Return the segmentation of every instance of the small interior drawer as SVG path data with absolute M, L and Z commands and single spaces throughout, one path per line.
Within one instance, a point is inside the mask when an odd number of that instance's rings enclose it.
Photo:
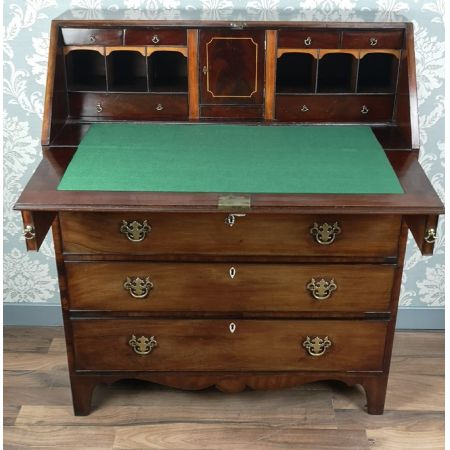
M 80 370 L 159 371 L 174 370 L 197 371 L 287 370 L 310 371 L 314 370 L 329 371 L 382 371 L 387 321 L 337 320 L 174 320 L 75 319 L 71 321 L 75 357 L 75 369 Z
M 65 45 L 122 45 L 123 41 L 123 29 L 97 29 L 75 28 L 62 28 L 62 34 Z
M 393 95 L 350 95 L 346 96 L 340 95 L 317 95 L 313 97 L 310 95 L 276 95 L 276 105 L 275 118 L 280 121 L 307 122 L 325 122 L 330 120 L 342 122 L 386 122 L 392 120 L 394 97 Z
M 287 30 L 283 29 L 278 31 L 278 48 L 339 48 L 340 33 L 336 31 L 322 31 L 300 30 Z
M 112 118 L 120 120 L 157 120 L 161 119 L 172 120 L 183 120 L 188 118 L 188 108 L 187 95 L 183 94 L 135 94 L 69 93 L 69 109 L 71 118 L 93 117 L 104 118 Z
M 160 45 L 164 46 L 169 45 L 186 45 L 187 39 L 186 30 L 182 29 L 169 29 L 147 28 L 130 28 L 125 30 L 124 41 L 125 45 Z
M 403 45 L 403 31 L 399 30 L 387 31 L 382 31 L 374 30 L 372 31 L 347 31 L 343 32 L 342 47 L 345 48 L 353 48 L 357 49 L 370 48 L 393 49 L 400 49 Z

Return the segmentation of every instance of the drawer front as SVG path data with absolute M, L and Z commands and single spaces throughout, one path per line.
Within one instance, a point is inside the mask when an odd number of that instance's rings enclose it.
M 139 262 L 85 263 L 66 263 L 71 310 L 140 311 L 254 312 L 388 312 L 395 267 L 386 265 L 316 265 L 276 264 L 158 263 Z
M 154 28 L 142 29 L 132 29 L 125 29 L 125 38 L 124 36 L 125 45 L 159 45 L 163 46 L 172 45 L 186 45 L 187 39 L 186 30 L 180 29 L 158 29 Z
M 65 45 L 122 45 L 123 41 L 123 29 L 94 29 L 72 28 L 62 28 L 62 34 Z
M 119 120 L 183 120 L 188 118 L 188 104 L 187 95 L 181 94 L 160 95 L 156 94 L 99 94 L 69 93 L 69 108 L 71 118 L 93 117 L 102 118 L 113 118 Z
M 277 255 L 348 256 L 393 256 L 397 254 L 397 244 L 400 228 L 400 217 L 388 215 L 378 216 L 365 215 L 355 216 L 332 216 L 277 214 L 248 214 L 241 217 L 219 213 L 215 214 L 201 213 L 134 213 L 77 213 L 65 212 L 60 214 L 64 253 L 82 253 L 170 255 Z
M 325 122 L 331 120 L 341 122 L 386 122 L 392 120 L 394 97 L 393 95 L 351 95 L 347 96 L 339 95 L 317 95 L 313 96 L 303 95 L 276 95 L 276 109 L 275 116 L 277 120 L 282 121 L 307 122 Z
M 338 48 L 340 43 L 340 33 L 331 31 L 292 30 L 280 30 L 278 33 L 278 48 Z
M 383 368 L 384 344 L 388 322 L 378 321 L 353 321 L 235 320 L 116 320 L 76 319 L 72 321 L 75 356 L 75 369 L 81 370 L 160 371 L 182 370 L 187 371 L 231 371 L 260 370 L 333 371 L 377 371 Z M 312 356 L 309 351 L 315 354 L 324 353 L 320 356 Z M 323 339 L 322 343 L 314 338 Z
M 399 49 L 403 47 L 403 31 L 399 30 L 387 31 L 382 31 L 374 30 L 372 31 L 349 31 L 343 33 L 342 46 L 344 48 L 353 48 L 357 49 L 370 48 L 393 49 Z

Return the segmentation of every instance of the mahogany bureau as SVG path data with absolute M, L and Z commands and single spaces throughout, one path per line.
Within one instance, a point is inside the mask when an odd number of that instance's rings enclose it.
M 176 20 L 153 20 L 149 13 L 133 12 L 133 20 L 124 12 L 99 12 L 96 19 L 80 20 L 78 12 L 71 10 L 52 22 L 42 139 L 43 159 L 14 207 L 22 212 L 27 250 L 38 250 L 50 227 L 53 232 L 75 415 L 89 415 L 92 391 L 97 383 L 111 383 L 122 378 L 135 378 L 185 389 L 201 389 L 213 385 L 225 392 L 236 392 L 246 388 L 275 389 L 318 380 L 336 380 L 365 387 L 369 414 L 383 413 L 408 228 L 424 256 L 432 254 L 438 217 L 444 209 L 418 162 L 419 137 L 412 24 L 406 23 L 332 23 L 310 22 L 206 21 L 178 15 Z M 362 124 L 369 125 L 385 152 L 404 191 L 400 194 L 275 194 L 66 191 L 56 189 L 90 124 L 109 121 L 204 122 L 254 124 Z

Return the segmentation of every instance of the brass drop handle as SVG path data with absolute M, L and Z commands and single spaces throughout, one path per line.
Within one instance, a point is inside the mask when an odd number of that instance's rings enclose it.
M 370 46 L 375 46 L 379 43 L 378 42 L 377 38 L 373 37 L 370 37 L 369 42 Z
M 142 222 L 134 221 L 129 222 L 123 219 L 120 228 L 120 232 L 126 236 L 129 241 L 134 242 L 139 242 L 143 241 L 151 230 L 151 226 L 147 223 L 147 219 Z
M 103 107 L 101 103 L 97 103 L 96 105 L 96 109 L 97 113 L 101 113 L 103 111 Z
M 313 277 L 310 282 L 305 286 L 310 292 L 313 298 L 317 300 L 324 300 L 328 299 L 337 288 L 337 285 L 332 278 L 329 282 L 323 278 L 317 281 Z
M 155 34 L 152 38 L 152 43 L 157 44 L 160 42 L 160 37 L 159 39 L 158 35 Z
M 309 111 L 309 107 L 308 109 L 307 105 L 302 105 L 302 107 L 300 109 L 301 112 L 307 112 Z
M 203 69 L 202 70 L 204 75 L 206 75 L 208 71 L 207 66 L 203 66 Z
M 89 42 L 91 43 L 95 43 L 96 41 L 96 36 L 94 34 L 90 34 L 92 35 L 89 35 Z
M 436 231 L 434 228 L 429 228 L 431 229 L 428 229 L 424 238 L 425 242 L 429 243 L 427 244 L 432 244 L 436 242 L 437 238 Z
M 304 40 L 304 44 L 307 46 L 310 46 L 312 42 L 312 40 L 310 36 L 309 36 Z
M 164 108 L 162 104 L 157 104 L 155 108 L 157 111 L 162 111 Z
M 152 282 L 149 277 L 142 278 L 138 277 L 127 277 L 123 284 L 123 288 L 128 291 L 130 295 L 134 298 L 138 299 L 142 299 L 147 297 L 154 286 Z
M 158 345 L 156 340 L 153 335 L 150 337 L 142 336 L 138 338 L 133 334 L 131 338 L 128 343 L 132 348 L 135 353 L 141 356 L 147 355 Z
M 318 244 L 324 245 L 328 245 L 332 244 L 335 240 L 337 235 L 339 235 L 342 231 L 337 221 L 333 224 L 329 224 L 326 222 L 320 225 L 316 221 L 310 229 L 310 234 L 314 236 L 315 240 Z
M 23 235 L 26 240 L 30 240 L 34 239 L 36 235 L 34 227 L 30 225 L 28 225 L 24 228 L 23 233 Z
M 308 335 L 302 345 L 307 351 L 310 356 L 318 357 L 324 355 L 327 349 L 331 347 L 332 343 L 328 337 L 321 338 L 317 336 L 311 339 Z
M 365 105 L 364 104 L 361 108 L 361 113 L 364 114 L 364 115 L 369 113 L 369 110 L 367 106 Z

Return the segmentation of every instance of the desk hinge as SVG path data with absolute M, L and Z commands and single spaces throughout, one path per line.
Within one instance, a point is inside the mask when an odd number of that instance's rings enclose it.
M 249 211 L 251 208 L 251 199 L 250 195 L 221 195 L 218 199 L 218 209 L 221 211 Z

